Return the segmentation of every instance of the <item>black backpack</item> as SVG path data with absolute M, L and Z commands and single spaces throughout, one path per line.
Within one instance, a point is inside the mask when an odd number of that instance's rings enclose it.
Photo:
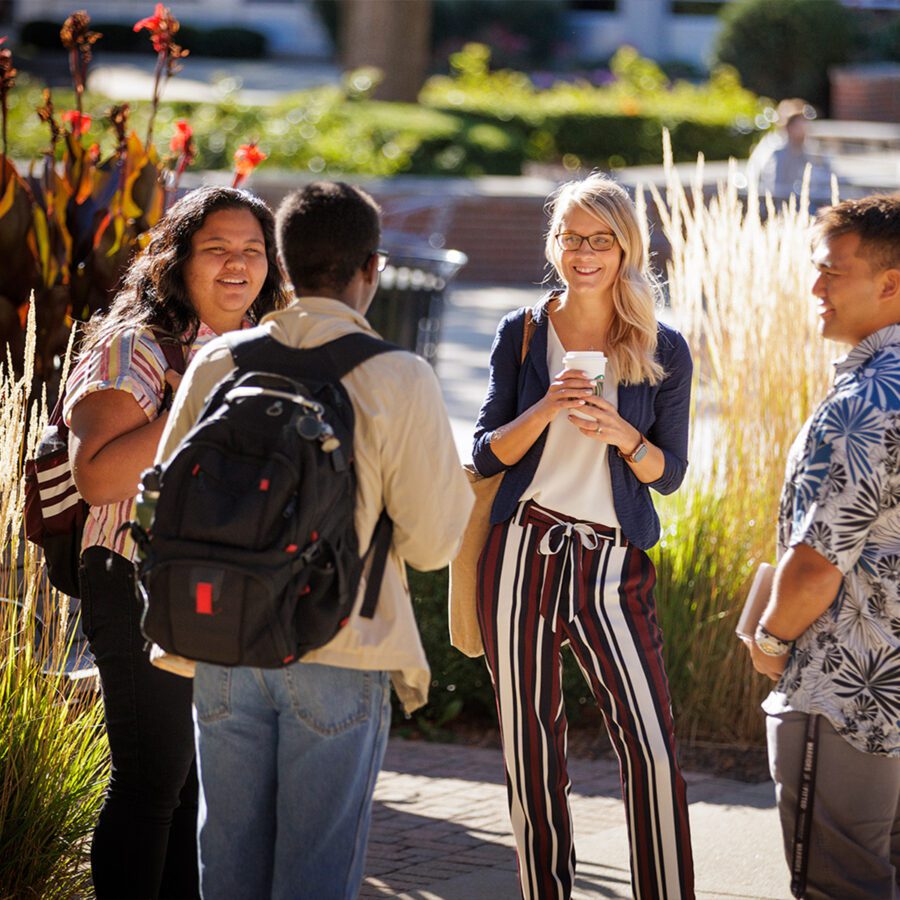
M 354 412 L 341 378 L 365 359 L 398 348 L 364 333 L 350 334 L 315 349 L 294 350 L 255 328 L 225 336 L 237 368 L 215 387 L 198 421 L 166 463 L 146 472 L 137 517 L 146 523 L 155 486 L 159 491 L 149 529 L 132 524 L 143 557 L 139 582 L 145 605 L 142 626 L 145 636 L 170 653 L 221 665 L 278 668 L 329 642 L 348 619 L 355 601 L 366 560 L 360 558 L 355 526 L 356 478 L 353 462 Z M 382 510 L 368 555 L 372 558 L 361 615 L 372 618 L 392 536 L 392 522 Z

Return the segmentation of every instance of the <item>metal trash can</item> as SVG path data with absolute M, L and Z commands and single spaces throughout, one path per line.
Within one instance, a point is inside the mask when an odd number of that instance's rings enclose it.
M 431 364 L 435 365 L 440 334 L 445 291 L 459 270 L 467 261 L 466 255 L 459 251 L 438 249 L 405 236 L 385 234 L 384 245 L 391 255 L 381 278 L 379 288 L 367 314 L 367 318 L 384 339 L 419 354 Z

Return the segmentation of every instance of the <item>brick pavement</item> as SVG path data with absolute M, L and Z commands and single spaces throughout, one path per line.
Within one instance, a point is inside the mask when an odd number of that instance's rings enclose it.
M 365 880 L 359 896 L 365 900 L 394 897 L 410 900 L 518 900 L 516 860 L 508 816 L 500 750 L 392 739 L 376 789 Z M 730 898 L 780 900 L 789 897 L 771 784 L 745 784 L 700 773 L 686 773 L 690 801 L 698 898 Z M 571 796 L 578 860 L 574 899 L 631 897 L 627 839 L 616 761 L 569 759 L 569 773 L 573 785 Z

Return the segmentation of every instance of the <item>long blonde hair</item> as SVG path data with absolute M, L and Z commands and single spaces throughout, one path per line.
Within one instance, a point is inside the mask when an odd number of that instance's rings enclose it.
M 563 217 L 574 205 L 606 223 L 612 231 L 622 250 L 620 269 L 613 288 L 614 313 L 608 336 L 608 354 L 616 378 L 623 384 L 659 383 L 666 373 L 655 357 L 657 342 L 657 323 L 655 308 L 661 297 L 659 285 L 649 266 L 647 249 L 642 238 L 634 205 L 625 189 L 601 173 L 593 173 L 585 179 L 564 184 L 548 200 L 547 208 L 550 218 L 545 244 L 545 255 L 562 283 L 561 251 L 555 239 Z

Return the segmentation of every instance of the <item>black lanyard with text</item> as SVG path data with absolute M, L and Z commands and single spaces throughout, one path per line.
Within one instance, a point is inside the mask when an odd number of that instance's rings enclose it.
M 805 895 L 809 845 L 812 822 L 816 772 L 818 715 L 809 714 L 803 756 L 803 762 L 799 787 L 791 869 L 791 892 L 793 897 L 800 898 Z

